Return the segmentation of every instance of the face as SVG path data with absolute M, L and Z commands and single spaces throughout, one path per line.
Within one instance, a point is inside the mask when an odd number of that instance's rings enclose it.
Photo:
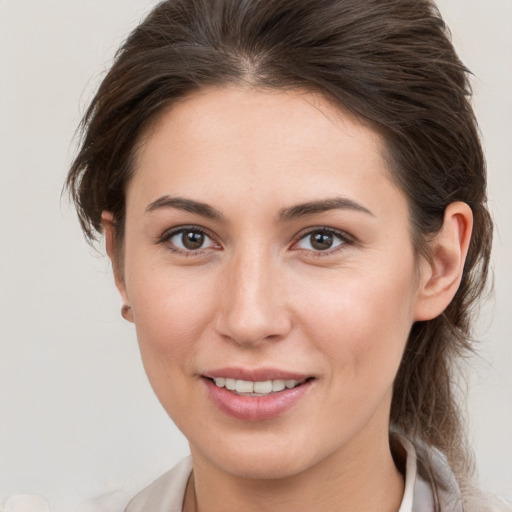
M 313 93 L 267 92 L 232 87 L 202 91 L 172 106 L 147 133 L 138 155 L 134 178 L 128 186 L 123 278 L 119 285 L 136 326 L 143 362 L 153 389 L 167 412 L 188 439 L 195 460 L 232 474 L 251 477 L 289 476 L 330 460 L 349 460 L 377 447 L 387 436 L 392 386 L 412 323 L 417 316 L 418 270 L 411 241 L 407 203 L 403 194 L 391 181 L 383 154 L 383 141 L 373 129 Z

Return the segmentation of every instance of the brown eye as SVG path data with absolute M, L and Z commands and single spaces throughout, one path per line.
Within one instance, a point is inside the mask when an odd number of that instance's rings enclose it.
M 171 248 L 176 251 L 185 253 L 198 251 L 205 249 L 216 247 L 215 242 L 204 232 L 198 228 L 181 228 L 168 234 L 162 241 L 170 245 Z
M 183 246 L 187 249 L 192 250 L 196 250 L 201 248 L 203 244 L 205 239 L 205 235 L 203 233 L 191 231 L 183 232 L 181 236 Z
M 340 233 L 327 229 L 316 229 L 318 230 L 311 231 L 302 237 L 296 245 L 297 248 L 317 252 L 332 250 L 344 244 L 346 241 L 342 233 Z
M 311 235 L 310 236 L 310 242 L 312 247 L 317 250 L 326 250 L 331 248 L 333 244 L 334 240 L 334 236 L 330 233 L 316 233 Z

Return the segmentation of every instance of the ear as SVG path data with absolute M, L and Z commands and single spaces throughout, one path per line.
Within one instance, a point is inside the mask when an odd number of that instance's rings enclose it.
M 104 232 L 107 255 L 111 261 L 114 275 L 115 284 L 121 296 L 123 303 L 122 314 L 125 319 L 132 322 L 134 321 L 129 299 L 127 293 L 124 277 L 121 266 L 119 249 L 116 245 L 115 229 L 114 222 L 114 217 L 112 213 L 108 211 L 103 211 L 101 215 L 101 219 Z
M 431 259 L 422 261 L 420 272 L 421 276 L 415 311 L 415 321 L 421 321 L 433 319 L 442 313 L 452 300 L 460 284 L 466 257 L 470 242 L 473 223 L 473 217 L 471 209 L 466 203 L 456 202 L 449 205 L 445 211 L 442 229 L 429 244 L 431 248 Z

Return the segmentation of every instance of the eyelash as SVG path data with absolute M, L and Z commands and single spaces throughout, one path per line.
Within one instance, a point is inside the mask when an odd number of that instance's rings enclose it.
M 342 231 L 327 227 L 313 227 L 301 232 L 297 236 L 294 240 L 291 246 L 292 250 L 306 251 L 314 257 L 325 257 L 344 249 L 348 245 L 353 245 L 355 242 L 351 236 Z M 188 257 L 200 256 L 213 247 L 201 247 L 196 250 L 192 249 L 185 250 L 178 247 L 170 241 L 176 236 L 186 233 L 193 233 L 201 235 L 208 239 L 219 248 L 220 246 L 208 232 L 199 226 L 189 225 L 191 226 L 184 226 L 165 232 L 159 239 L 157 243 L 166 245 L 171 252 Z M 300 242 L 318 233 L 325 235 L 330 235 L 337 238 L 340 243 L 333 248 L 329 248 L 324 250 L 320 250 L 297 248 L 293 248 Z
M 325 257 L 330 256 L 338 252 L 343 250 L 348 246 L 352 245 L 356 242 L 351 236 L 344 232 L 329 227 L 319 226 L 320 227 L 309 228 L 298 235 L 292 245 L 292 248 L 302 241 L 318 233 L 324 235 L 331 235 L 339 239 L 339 244 L 334 247 L 323 250 L 313 250 L 297 248 L 293 250 L 305 251 L 309 252 L 312 257 Z
M 192 226 L 182 226 L 176 229 L 173 229 L 164 233 L 157 242 L 160 244 L 165 244 L 168 249 L 172 252 L 187 257 L 199 256 L 210 249 L 211 247 L 200 248 L 196 250 L 191 249 L 185 250 L 178 247 L 170 241 L 177 235 L 188 233 L 193 233 L 201 235 L 210 240 L 214 244 L 218 245 L 213 238 L 206 230 L 198 226 L 190 225 Z

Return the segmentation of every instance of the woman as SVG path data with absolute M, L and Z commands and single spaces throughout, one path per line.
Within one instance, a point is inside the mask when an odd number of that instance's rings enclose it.
M 169 0 L 158 5 L 125 42 L 85 116 L 83 142 L 67 179 L 85 234 L 91 240 L 103 232 L 126 319 L 135 323 L 144 366 L 158 399 L 188 440 L 192 456 L 132 500 L 126 512 L 151 511 L 300 510 L 345 511 L 496 510 L 470 490 L 471 465 L 452 388 L 455 360 L 470 350 L 470 309 L 485 287 L 493 227 L 486 206 L 485 166 L 469 95 L 466 71 L 454 52 L 438 12 L 429 0 Z

